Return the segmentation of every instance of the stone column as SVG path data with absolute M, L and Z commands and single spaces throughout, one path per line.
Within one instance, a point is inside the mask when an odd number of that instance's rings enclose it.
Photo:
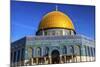
M 22 50 L 20 48 L 20 55 L 19 64 L 21 67 L 21 60 Z
M 14 52 L 12 50 L 11 56 L 12 60 L 11 58 L 11 66 L 13 64 L 14 56 Z
M 64 60 L 66 64 L 66 56 L 64 56 Z
M 16 55 L 15 62 L 15 66 L 19 65 L 17 63 L 17 61 L 18 51 L 16 49 Z
M 62 55 L 60 55 L 60 63 L 64 63 L 62 61 Z
M 31 61 L 31 65 L 33 65 L 33 59 L 32 57 L 30 63 Z
M 77 56 L 74 57 L 74 61 L 76 64 L 77 60 Z
M 11 54 L 11 67 L 13 67 L 13 63 L 14 53 L 13 51 Z
M 72 54 L 72 62 L 74 62 L 74 59 Z
M 44 64 L 46 64 L 46 57 L 44 57 Z
M 38 57 L 36 57 L 36 64 L 38 64 Z
M 49 63 L 52 64 L 52 59 L 50 55 L 49 58 Z

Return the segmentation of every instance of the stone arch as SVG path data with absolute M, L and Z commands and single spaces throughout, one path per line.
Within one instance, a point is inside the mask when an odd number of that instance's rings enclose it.
M 55 49 L 55 51 L 54 49 L 51 53 L 52 60 L 52 64 L 55 64 L 60 63 L 60 52 L 59 51 Z
M 75 46 L 77 53 L 77 55 L 81 56 L 80 55 L 80 51 L 81 53 L 80 49 L 81 49 L 79 45 L 77 45 Z
M 62 50 L 63 54 L 67 54 L 67 47 L 65 46 L 63 46 Z
M 74 54 L 74 45 L 70 45 L 66 46 L 68 47 L 68 52 L 66 56 L 66 62 L 72 62 Z

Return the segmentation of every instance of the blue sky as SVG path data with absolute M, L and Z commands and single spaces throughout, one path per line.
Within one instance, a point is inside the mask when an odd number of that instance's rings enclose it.
M 12 1 L 11 4 L 11 41 L 14 41 L 19 39 L 25 36 L 26 36 L 30 35 L 35 36 L 35 31 L 36 33 L 39 24 L 43 16 L 49 12 L 54 11 L 55 11 L 56 5 L 58 5 L 58 11 L 64 12 L 66 14 L 70 17 L 75 27 L 76 31 L 78 34 L 82 34 L 91 38 L 93 39 L 95 38 L 94 34 L 95 36 L 95 7 L 93 6 L 88 6 L 76 5 L 60 4 L 52 4 L 48 3 L 50 4 L 45 3 L 29 2 L 28 2 Z

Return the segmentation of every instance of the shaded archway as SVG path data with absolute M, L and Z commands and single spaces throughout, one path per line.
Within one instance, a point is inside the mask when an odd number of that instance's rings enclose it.
M 52 64 L 58 64 L 60 61 L 60 54 L 58 50 L 53 50 L 51 54 L 52 58 Z

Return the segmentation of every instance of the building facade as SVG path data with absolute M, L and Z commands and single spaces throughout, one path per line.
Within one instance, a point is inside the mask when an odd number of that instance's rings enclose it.
M 11 44 L 11 65 L 14 66 L 21 66 L 32 65 L 49 64 L 56 64 L 63 63 L 80 62 L 95 61 L 95 41 L 83 35 L 78 35 L 71 20 L 68 15 L 64 14 L 63 12 L 57 11 L 54 11 L 47 13 L 42 19 L 39 25 L 38 29 L 36 33 L 36 36 L 27 36 L 16 41 L 12 43 Z

